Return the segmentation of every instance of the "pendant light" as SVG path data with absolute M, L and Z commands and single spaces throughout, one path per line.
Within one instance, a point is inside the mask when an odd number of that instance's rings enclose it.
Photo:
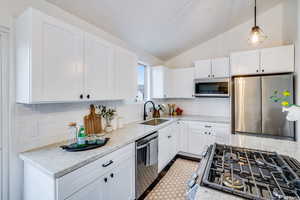
M 263 32 L 262 29 L 258 26 L 257 25 L 257 19 L 256 4 L 256 0 L 253 1 L 255 1 L 254 12 L 254 27 L 252 27 L 250 34 L 250 36 L 248 40 L 250 44 L 255 45 L 257 45 L 263 42 L 265 42 L 263 41 L 268 38 L 267 37 Z

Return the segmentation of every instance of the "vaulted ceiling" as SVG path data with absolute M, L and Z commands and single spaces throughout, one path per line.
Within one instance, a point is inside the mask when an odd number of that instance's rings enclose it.
M 114 35 L 134 46 L 144 50 L 149 53 L 163 60 L 167 60 L 203 42 L 208 40 L 221 33 L 235 26 L 252 18 L 253 16 L 253 4 L 254 0 L 46 0 L 68 11 Z M 258 12 L 262 12 L 274 6 L 284 0 L 257 0 Z

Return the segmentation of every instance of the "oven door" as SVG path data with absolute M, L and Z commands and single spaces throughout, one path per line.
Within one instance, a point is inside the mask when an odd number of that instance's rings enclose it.
M 194 87 L 194 92 L 195 97 L 229 97 L 229 88 L 230 90 L 229 83 L 229 79 L 206 79 L 202 80 L 195 80 Z

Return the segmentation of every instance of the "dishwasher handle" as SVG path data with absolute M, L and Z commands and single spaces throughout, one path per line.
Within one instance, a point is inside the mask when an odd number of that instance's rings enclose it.
M 137 150 L 143 149 L 144 148 L 148 146 L 149 142 L 146 143 L 142 145 L 138 146 L 137 145 Z

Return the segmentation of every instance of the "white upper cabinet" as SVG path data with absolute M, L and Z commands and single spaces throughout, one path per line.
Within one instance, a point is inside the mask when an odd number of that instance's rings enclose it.
M 113 48 L 110 44 L 105 41 L 98 38 L 90 34 L 86 33 L 85 36 L 84 62 L 85 70 L 85 94 L 84 94 L 87 99 L 96 100 L 103 100 L 112 99 L 114 94 L 114 80 L 113 73 L 114 75 L 113 60 Z
M 131 100 L 135 99 L 137 92 L 137 72 L 138 60 L 136 56 L 130 52 L 124 49 L 117 47 L 116 47 L 114 51 L 114 62 L 115 84 L 115 99 L 124 99 Z
M 172 92 L 171 91 L 171 82 L 172 76 L 170 73 L 171 70 L 164 66 L 156 66 L 151 68 L 151 85 L 152 83 L 151 92 L 151 97 L 154 98 L 170 98 Z
M 281 73 L 288 72 L 294 72 L 294 45 L 289 45 L 287 46 L 283 46 L 250 51 L 238 52 L 232 53 L 230 57 L 231 61 L 231 65 L 232 75 L 240 75 L 263 74 Z
M 195 79 L 215 78 L 224 78 L 229 77 L 229 69 L 230 67 L 229 62 L 229 58 L 227 57 L 223 57 L 221 58 L 212 59 L 206 60 L 201 60 L 194 62 L 195 66 Z
M 110 43 L 90 34 L 86 33 L 75 27 L 65 23 L 53 17 L 46 15 L 39 11 L 29 7 L 16 21 L 16 62 L 17 66 L 16 75 L 17 89 L 16 99 L 18 103 L 34 104 L 38 103 L 67 102 L 121 99 L 134 99 L 137 89 L 137 57 L 132 53 L 128 51 L 117 47 L 113 47 Z
M 193 90 L 194 72 L 194 68 L 188 68 L 170 69 L 166 67 L 162 66 L 158 66 L 156 67 L 152 67 L 151 71 L 152 71 L 151 75 L 152 93 L 152 98 L 192 98 L 193 96 Z
M 17 21 L 16 25 L 17 61 L 17 101 L 21 103 L 34 103 L 58 101 L 72 101 L 80 99 L 83 89 L 83 78 L 82 74 L 83 68 L 83 33 L 78 29 L 70 25 L 64 23 L 33 9 L 28 9 Z
M 203 60 L 195 61 L 195 78 L 197 79 L 206 78 L 210 78 L 211 74 L 211 65 L 212 63 L 210 59 L 208 60 Z
M 232 53 L 230 58 L 231 60 L 231 74 L 234 75 L 240 75 L 255 74 L 259 72 L 260 70 L 260 52 L 257 50 L 251 50 L 253 51 L 248 51 Z
M 287 46 L 283 46 L 272 48 L 262 49 L 261 52 L 261 71 L 265 73 L 271 73 L 290 72 L 294 72 L 294 59 L 295 61 L 294 54 L 294 47 L 293 45 L 289 45 Z
M 212 69 L 211 76 L 214 78 L 218 78 L 229 77 L 230 75 L 230 70 L 229 58 L 227 57 L 224 57 L 220 58 L 212 59 Z
M 172 77 L 172 81 L 171 88 L 172 86 L 171 93 L 171 97 L 176 98 L 193 98 L 193 92 L 194 84 L 193 86 L 194 80 L 194 68 L 182 68 L 178 69 L 175 69 L 171 70 Z

